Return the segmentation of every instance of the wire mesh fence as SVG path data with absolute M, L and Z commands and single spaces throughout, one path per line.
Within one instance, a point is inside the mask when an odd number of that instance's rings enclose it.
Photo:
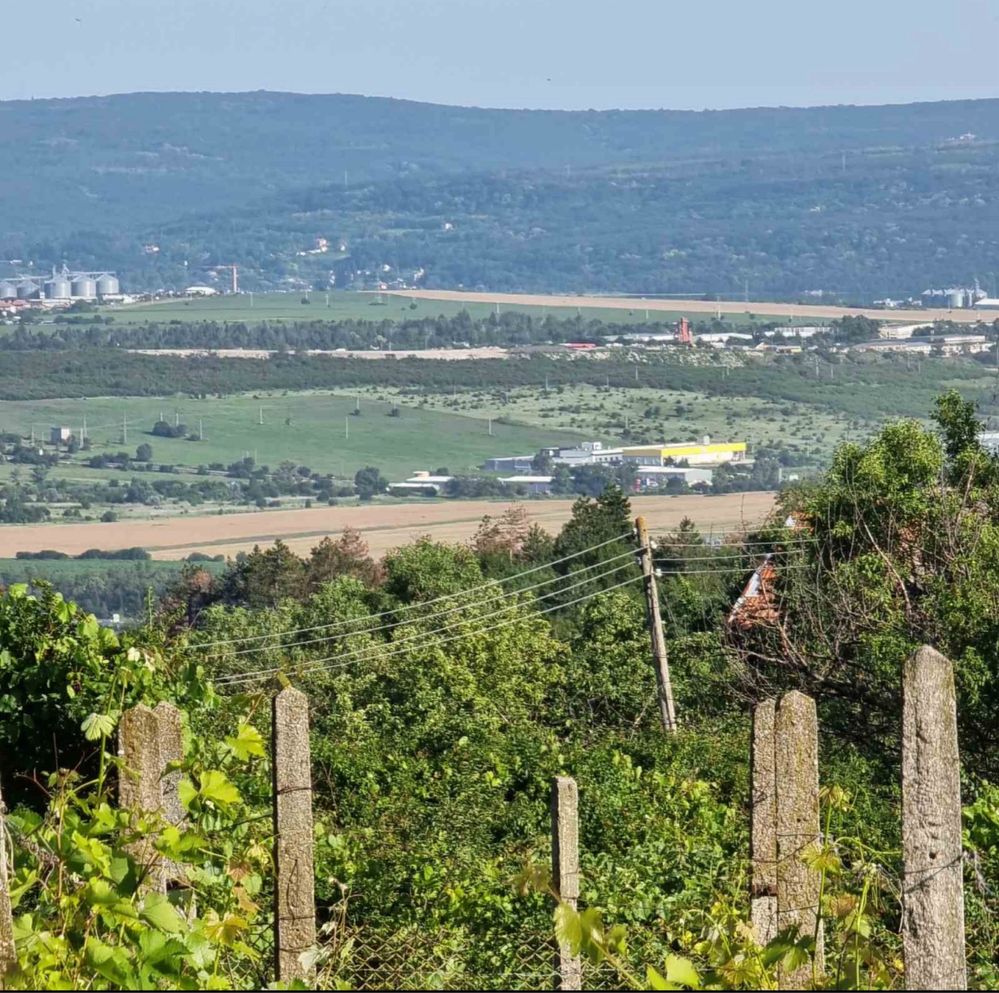
M 553 933 L 530 933 L 472 935 L 460 930 L 430 932 L 415 927 L 392 932 L 348 927 L 340 929 L 330 946 L 324 970 L 330 982 L 355 990 L 557 990 L 557 944 Z M 667 950 L 659 943 L 657 934 L 630 931 L 629 949 L 622 962 L 640 981 L 645 981 L 645 965 L 660 962 Z M 589 990 L 618 990 L 630 988 L 625 977 L 607 962 L 596 966 L 583 962 L 583 988 Z

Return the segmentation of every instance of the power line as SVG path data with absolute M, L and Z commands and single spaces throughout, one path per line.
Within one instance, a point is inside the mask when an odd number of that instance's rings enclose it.
M 598 566 L 590 566 L 568 577 L 558 576 L 529 587 L 519 588 L 475 603 L 463 604 L 427 616 L 401 620 L 377 627 L 347 632 L 345 636 L 356 634 L 373 634 L 395 628 L 412 621 L 429 621 L 461 611 L 466 611 L 518 595 L 540 587 L 571 578 Z M 328 641 L 340 635 L 332 633 L 321 637 L 285 644 L 256 646 L 222 654 L 210 655 L 209 659 L 227 658 L 265 651 L 289 649 Z M 632 563 L 625 563 L 615 568 L 538 596 L 535 600 L 544 600 L 629 568 Z M 521 604 L 515 603 L 486 616 L 485 620 L 516 608 Z M 634 552 L 629 551 L 597 565 L 602 566 L 625 557 L 634 558 Z M 307 632 L 303 631 L 282 632 L 271 636 L 278 637 Z M 440 631 L 457 625 L 445 625 Z
M 437 632 L 428 632 L 384 645 L 389 651 L 382 651 L 383 646 L 372 646 L 343 655 L 334 655 L 306 662 L 295 670 L 298 675 L 306 674 L 318 668 L 329 670 L 344 668 L 374 657 L 391 657 L 405 651 L 412 642 L 434 636 Z M 605 589 L 592 592 L 563 603 L 553 605 L 525 616 L 512 618 L 484 628 L 477 628 L 475 633 L 485 633 L 515 624 L 587 601 L 605 593 L 611 592 L 643 578 L 642 576 L 635 576 Z M 235 674 L 215 680 L 217 685 L 233 686 L 266 678 L 284 670 L 284 667 L 274 667 L 250 673 Z M 716 570 L 706 569 L 690 573 L 677 571 L 666 574 L 687 576 L 714 572 L 729 573 L 729 569 Z M 464 633 L 438 641 L 437 646 L 463 639 Z M 803 563 L 781 567 L 784 569 L 807 569 L 810 565 Z M 447 630 L 460 625 L 451 625 L 438 630 Z M 497 616 L 505 610 L 485 617 Z M 624 566 L 610 572 L 620 571 Z M 327 663 L 337 662 L 334 666 Z M 599 577 L 590 577 L 590 581 Z
M 600 595 L 608 593 L 642 579 L 637 575 L 603 590 L 596 591 L 562 604 L 557 604 L 522 617 L 512 618 L 488 627 L 475 629 L 475 634 L 482 634 L 515 624 L 528 621 L 536 617 L 586 601 Z M 361 658 L 345 661 L 348 656 L 334 656 L 311 661 L 295 670 L 299 675 L 309 672 L 316 668 L 334 669 L 348 667 L 365 659 Z M 281 668 L 273 668 L 252 673 L 239 674 L 227 679 L 223 678 L 215 681 L 220 685 L 236 685 L 269 677 L 284 670 Z M 405 645 L 401 642 L 393 643 L 393 650 L 382 653 L 381 657 L 389 657 L 400 653 L 394 648 L 399 647 L 405 650 Z M 466 635 L 460 634 L 437 642 L 436 646 L 463 639 Z M 379 651 L 376 647 L 374 652 L 368 652 L 369 658 Z M 337 665 L 325 665 L 335 661 Z
M 492 580 L 474 587 L 411 604 L 403 604 L 391 609 L 368 615 L 364 617 L 332 622 L 311 627 L 295 629 L 281 634 L 288 635 L 301 634 L 358 623 L 425 607 L 492 588 L 496 585 L 539 572 L 567 562 L 589 553 L 633 536 L 633 531 L 624 534 L 570 554 L 562 558 L 537 566 L 514 575 Z M 274 637 L 274 633 L 269 633 L 233 639 L 224 639 L 211 642 L 201 642 L 188 645 L 187 649 L 201 649 L 263 640 Z M 602 565 L 626 554 L 631 555 L 636 554 L 631 550 L 597 565 Z M 556 577 L 552 582 L 565 577 Z

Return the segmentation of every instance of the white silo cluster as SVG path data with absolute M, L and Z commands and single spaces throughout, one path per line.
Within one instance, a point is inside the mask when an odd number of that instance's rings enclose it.
M 54 303 L 67 303 L 77 301 L 96 301 L 120 296 L 120 282 L 113 272 L 105 271 L 92 272 L 84 271 L 71 271 L 64 267 L 60 273 L 53 269 L 51 276 L 21 275 L 0 279 L 0 300 L 47 301 Z

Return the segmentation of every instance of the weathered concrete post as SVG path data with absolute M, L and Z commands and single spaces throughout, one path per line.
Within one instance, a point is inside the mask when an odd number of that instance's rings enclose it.
M 171 824 L 180 826 L 184 819 L 184 811 L 179 794 L 179 787 L 182 776 L 180 769 L 168 770 L 167 765 L 183 761 L 183 746 L 181 712 L 175 705 L 162 700 L 154 709 L 158 725 L 158 737 L 161 801 L 163 817 Z M 163 878 L 165 887 L 171 880 L 176 881 L 182 878 L 183 874 L 179 866 L 168 859 L 163 861 Z
M 166 701 L 160 701 L 154 710 L 158 724 L 158 733 L 161 795 L 162 807 L 165 818 L 172 824 L 179 824 L 183 820 L 184 812 L 179 796 L 180 770 L 166 770 L 169 763 L 177 763 L 183 761 L 183 749 L 181 712 L 175 705 Z
M 123 712 L 119 728 L 119 756 L 121 763 L 119 774 L 119 805 L 132 813 L 133 819 L 162 813 L 163 797 L 161 780 L 163 768 L 160 758 L 160 725 L 156 713 L 144 704 L 139 704 Z M 160 890 L 164 889 L 163 861 L 155 852 L 151 839 L 147 837 L 131 846 L 132 855 L 147 872 L 144 884 L 147 888 Z
M 961 823 L 960 770 L 953 666 L 949 660 L 930 647 L 923 646 L 906 661 L 903 672 L 903 725 L 902 756 L 903 918 L 902 923 L 906 988 L 912 990 L 961 990 L 967 988 L 965 944 Z
M 0 795 L 0 989 L 5 988 L 4 976 L 17 964 L 13 929 L 12 911 L 10 899 L 8 857 L 9 846 L 5 820 L 6 808 Z
M 308 699 L 304 693 L 292 687 L 286 687 L 272 699 L 274 846 L 275 887 L 274 892 L 275 946 L 275 968 L 277 981 L 309 980 L 309 972 L 300 957 L 316 945 L 316 930 L 314 887 L 312 792 L 310 758 Z
M 820 844 L 817 714 L 814 700 L 796 690 L 782 696 L 775 709 L 775 762 L 777 873 L 777 919 L 778 931 L 797 924 L 800 935 L 817 934 L 814 969 L 818 975 L 824 971 L 823 937 L 819 913 L 820 873 L 807 867 L 802 857 L 808 847 Z M 807 964 L 797 970 L 779 975 L 779 986 L 784 989 L 800 989 L 811 982 L 813 965 Z
M 561 900 L 577 910 L 579 890 L 578 791 L 576 781 L 570 777 L 558 776 L 553 779 L 551 793 L 552 865 L 552 880 Z M 557 988 L 563 990 L 582 990 L 582 967 L 580 957 L 572 955 L 569 947 L 560 942 L 555 964 Z
M 777 819 L 775 724 L 776 700 L 770 699 L 756 705 L 753 712 L 751 759 L 751 918 L 759 945 L 767 945 L 777 934 Z

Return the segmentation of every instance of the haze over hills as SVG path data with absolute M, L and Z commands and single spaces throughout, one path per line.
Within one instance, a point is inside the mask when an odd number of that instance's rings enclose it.
M 344 95 L 315 96 L 260 92 L 144 94 L 0 103 L 0 162 L 7 194 L 0 234 L 0 251 L 43 267 L 57 263 L 118 269 L 131 289 L 178 285 L 220 262 L 239 262 L 246 286 L 323 285 L 333 271 L 341 286 L 359 271 L 389 265 L 396 274 L 424 270 L 423 285 L 632 292 L 740 292 L 793 297 L 818 288 L 853 299 L 920 291 L 926 284 L 966 280 L 998 268 L 999 99 L 875 107 L 780 108 L 714 112 L 485 110 Z M 301 258 L 317 236 L 348 243 L 344 260 Z M 150 241 L 161 248 L 152 258 L 141 250 Z

